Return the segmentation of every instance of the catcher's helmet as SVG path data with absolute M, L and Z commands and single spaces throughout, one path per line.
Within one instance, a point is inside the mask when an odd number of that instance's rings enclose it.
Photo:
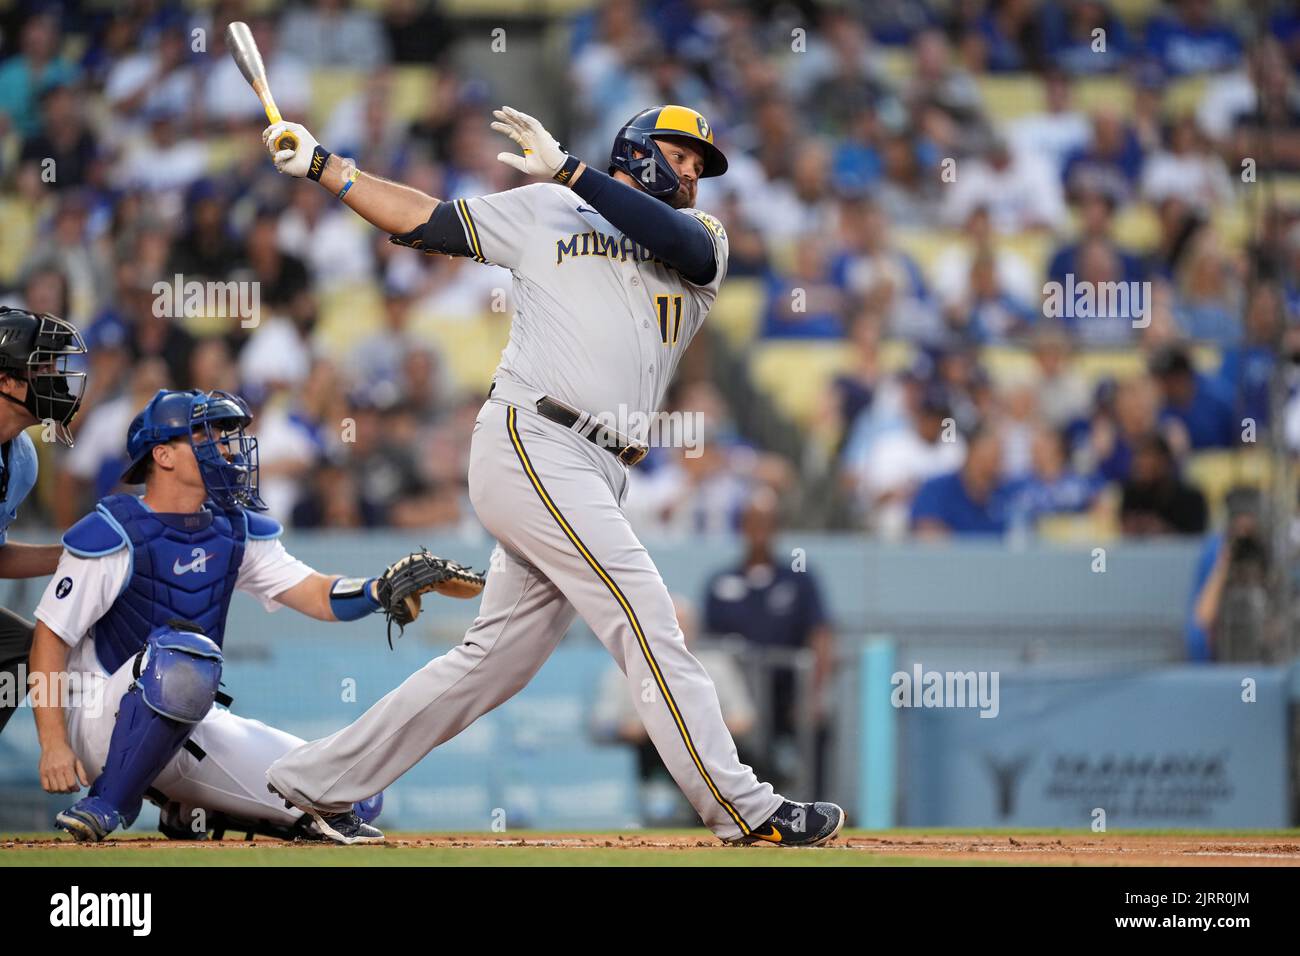
M 121 478 L 126 484 L 139 484 L 145 480 L 145 466 L 154 447 L 182 437 L 190 440 L 206 488 L 212 501 L 226 511 L 238 507 L 264 511 L 267 507 L 258 494 L 258 463 L 257 440 L 243 431 L 252 422 L 252 414 L 243 398 L 224 391 L 160 390 L 133 419 L 128 429 L 127 446 L 130 464 Z M 201 430 L 206 435 L 202 440 L 196 439 L 193 432 Z
M 56 439 L 69 446 L 73 443 L 69 427 L 81 406 L 86 372 L 74 370 L 71 364 L 74 357 L 85 355 L 87 350 L 81 335 L 72 323 L 54 316 L 0 306 L 0 373 L 28 382 L 28 394 L 22 402 L 2 392 L 0 396 L 23 406 L 39 421 L 54 423 Z
M 719 176 L 726 172 L 728 164 L 724 155 L 713 142 L 713 130 L 701 114 L 685 106 L 665 105 L 642 110 L 625 124 L 614 139 L 608 172 L 621 170 L 634 178 L 648 194 L 666 200 L 675 195 L 680 181 L 655 142 L 655 137 L 684 137 L 698 142 L 704 151 L 704 168 L 702 178 Z

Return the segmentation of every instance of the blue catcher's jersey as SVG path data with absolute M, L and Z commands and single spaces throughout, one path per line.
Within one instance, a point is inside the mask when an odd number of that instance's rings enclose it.
M 18 508 L 33 488 L 38 475 L 38 461 L 35 447 L 30 437 L 24 431 L 14 438 L 11 445 L 8 464 L 8 482 L 5 495 L 0 504 L 0 545 L 6 544 L 8 527 L 16 519 Z
M 156 513 L 131 494 L 120 494 L 104 498 L 97 507 L 64 535 L 63 542 L 68 551 L 80 557 L 99 557 L 127 547 L 131 558 L 130 571 L 114 603 L 94 626 L 90 634 L 99 661 L 110 674 L 141 649 L 150 631 L 176 618 L 197 623 L 219 647 L 247 539 L 275 537 L 281 530 L 275 520 L 239 509 L 222 512 L 209 503 L 200 512 L 185 514 Z

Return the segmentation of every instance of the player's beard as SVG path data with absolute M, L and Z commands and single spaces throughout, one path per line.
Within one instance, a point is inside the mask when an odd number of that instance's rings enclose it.
M 669 201 L 670 206 L 675 209 L 691 208 L 693 204 L 693 193 L 686 184 L 680 184 L 678 188 Z

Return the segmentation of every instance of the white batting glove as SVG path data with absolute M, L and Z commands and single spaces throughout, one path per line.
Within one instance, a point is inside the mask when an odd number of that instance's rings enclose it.
M 523 156 L 506 152 L 498 153 L 498 160 L 528 175 L 551 178 L 559 172 L 570 156 L 536 118 L 506 106 L 492 113 L 498 120 L 490 124 L 492 129 L 508 136 L 521 148 Z
M 281 121 L 266 128 L 263 132 L 264 143 L 272 157 L 276 169 L 281 173 L 295 177 L 305 177 L 308 171 L 314 151 L 318 143 L 312 134 L 301 124 Z M 275 141 L 285 132 L 289 132 L 296 136 L 298 143 L 297 150 L 276 150 Z

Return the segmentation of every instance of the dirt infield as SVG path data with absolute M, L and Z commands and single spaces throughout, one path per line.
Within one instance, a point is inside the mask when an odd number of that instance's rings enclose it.
M 961 833 L 853 832 L 842 836 L 824 849 L 794 852 L 763 846 L 737 848 L 722 845 L 702 831 L 592 834 L 397 834 L 382 846 L 349 848 L 258 839 L 179 843 L 149 837 L 114 840 L 88 846 L 46 836 L 0 838 L 0 865 L 261 865 L 282 862 L 298 865 L 687 865 L 947 865 L 1202 866 L 1300 866 L 1300 833 L 1246 834 L 1167 834 Z

